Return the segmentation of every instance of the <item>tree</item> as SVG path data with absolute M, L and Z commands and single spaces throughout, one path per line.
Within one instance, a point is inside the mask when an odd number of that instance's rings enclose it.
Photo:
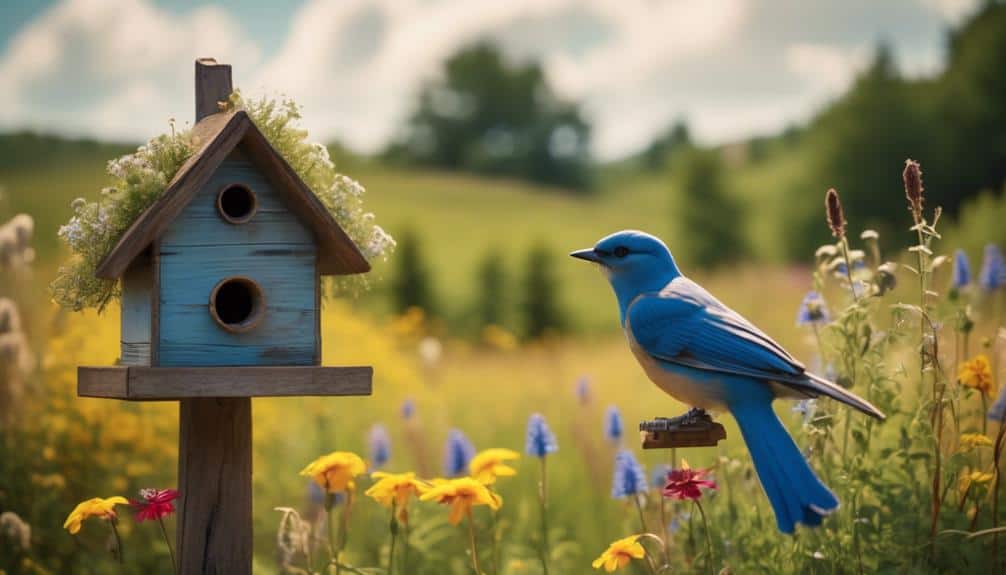
M 675 154 L 691 147 L 692 143 L 689 129 L 685 120 L 677 120 L 666 133 L 658 137 L 651 143 L 643 154 L 644 163 L 648 169 L 655 170 L 662 168 L 673 160 Z
M 555 275 L 556 263 L 553 255 L 545 244 L 539 242 L 532 247 L 527 255 L 523 285 L 523 299 L 521 307 L 524 322 L 525 334 L 530 339 L 540 338 L 550 332 L 562 330 L 565 325 L 563 314 L 560 307 L 559 282 Z
M 540 63 L 512 64 L 506 61 L 497 47 L 487 43 L 480 43 L 464 49 L 446 61 L 441 79 L 425 87 L 420 94 L 416 111 L 406 127 L 404 138 L 387 151 L 390 157 L 449 169 L 515 177 L 582 190 L 590 184 L 590 129 L 576 104 L 560 100 L 550 90 Z
M 678 220 L 684 231 L 683 237 L 687 239 L 686 250 L 690 261 L 701 266 L 714 266 L 739 259 L 747 253 L 743 230 L 744 226 L 743 209 L 737 200 L 728 194 L 722 162 L 718 151 L 693 149 L 680 159 L 673 168 L 678 194 L 676 208 Z
M 507 292 L 505 271 L 502 253 L 495 248 L 486 253 L 478 267 L 477 274 L 477 309 L 480 327 L 491 325 L 502 325 L 504 317 L 506 296 Z
M 429 313 L 433 313 L 436 309 L 431 280 L 421 247 L 419 236 L 413 230 L 408 229 L 398 239 L 396 252 L 394 256 L 395 272 L 392 284 L 392 293 L 396 312 L 402 313 L 412 307 L 418 307 Z

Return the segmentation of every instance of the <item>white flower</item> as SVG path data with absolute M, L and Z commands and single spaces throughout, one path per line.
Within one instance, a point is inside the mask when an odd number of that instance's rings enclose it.
M 374 225 L 371 232 L 371 236 L 363 248 L 364 256 L 368 259 L 372 259 L 386 254 L 388 250 L 396 245 L 395 239 L 378 225 Z

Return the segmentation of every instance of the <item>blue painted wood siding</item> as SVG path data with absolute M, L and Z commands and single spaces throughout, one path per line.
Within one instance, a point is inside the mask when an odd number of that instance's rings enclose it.
M 286 207 L 278 193 L 250 162 L 229 157 L 160 238 L 160 304 L 158 365 L 166 366 L 317 365 L 316 254 L 316 246 L 312 234 Z M 265 316 L 255 327 L 244 333 L 229 332 L 215 322 L 209 311 L 209 298 L 213 289 L 221 280 L 236 276 L 248 277 L 259 284 L 265 297 Z M 219 189 L 231 183 L 243 183 L 256 193 L 258 208 L 249 223 L 230 224 L 218 215 L 216 200 Z
M 151 366 L 151 348 L 152 334 L 151 330 L 153 309 L 153 270 L 149 255 L 145 253 L 138 257 L 129 267 L 122 278 L 121 317 L 120 316 L 121 334 L 120 363 L 124 365 L 139 366 Z

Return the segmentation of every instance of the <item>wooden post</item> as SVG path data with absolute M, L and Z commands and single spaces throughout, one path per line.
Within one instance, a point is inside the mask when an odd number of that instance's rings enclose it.
M 180 574 L 250 574 L 252 569 L 252 445 L 251 398 L 206 398 L 202 399 L 185 399 L 180 401 L 179 478 L 180 499 L 177 538 Z
M 233 90 L 232 81 L 231 66 L 217 63 L 215 59 L 209 58 L 201 58 L 196 61 L 195 72 L 195 88 L 196 122 L 207 116 L 220 112 L 219 102 L 226 101 Z
M 178 488 L 181 493 L 177 537 L 180 573 L 184 575 L 207 574 L 250 574 L 252 569 L 252 430 L 250 398 L 203 398 L 180 400 Z M 195 85 L 196 121 L 219 111 L 218 102 L 226 100 L 232 91 L 231 66 L 218 64 L 212 59 L 201 59 L 196 62 Z

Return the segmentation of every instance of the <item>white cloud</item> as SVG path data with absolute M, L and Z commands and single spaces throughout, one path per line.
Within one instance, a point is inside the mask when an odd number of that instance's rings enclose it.
M 507 33 L 544 21 L 553 22 L 576 11 L 609 28 L 606 37 L 574 53 L 565 46 L 510 46 L 526 55 L 541 57 L 557 91 L 568 97 L 585 100 L 597 124 L 598 148 L 602 151 L 625 151 L 617 102 L 675 59 L 721 42 L 740 24 L 745 0 L 710 0 L 706 2 L 627 0 L 577 2 L 573 0 L 516 0 L 484 2 L 461 0 L 310 0 L 298 11 L 291 24 L 291 33 L 278 54 L 265 66 L 255 84 L 287 93 L 306 106 L 307 114 L 326 136 L 336 137 L 363 149 L 374 149 L 386 142 L 410 111 L 413 96 L 424 80 L 434 77 L 442 61 L 461 47 L 483 37 L 495 38 L 508 45 Z M 361 51 L 358 44 L 365 41 L 366 49 Z
M 837 96 L 846 90 L 861 70 L 869 63 L 872 51 L 867 45 L 850 46 L 839 46 L 810 43 L 795 43 L 786 48 L 785 57 L 788 67 L 796 74 L 805 80 L 807 87 L 817 99 Z
M 438 73 L 444 60 L 461 47 L 481 38 L 495 39 L 512 58 L 540 58 L 557 93 L 581 101 L 594 126 L 594 150 L 606 159 L 635 151 L 678 117 L 686 117 L 698 139 L 712 143 L 772 131 L 810 116 L 816 108 L 842 92 L 868 60 L 878 37 L 892 41 L 902 67 L 911 75 L 930 74 L 940 69 L 945 22 L 958 22 L 979 0 L 904 0 L 920 10 L 862 0 L 839 5 L 792 0 L 326 0 L 305 0 L 292 8 L 289 24 L 278 50 L 263 57 L 255 41 L 238 25 L 238 15 L 210 5 L 180 13 L 159 8 L 153 0 L 61 0 L 15 33 L 0 56 L 0 130 L 25 127 L 110 138 L 139 140 L 163 131 L 168 118 L 191 121 L 193 60 L 206 55 L 234 65 L 235 84 L 250 94 L 287 94 L 305 106 L 305 123 L 317 140 L 336 138 L 360 150 L 371 151 L 384 145 L 411 111 L 418 88 Z
M 212 55 L 241 67 L 252 67 L 259 59 L 258 49 L 223 10 L 209 5 L 179 17 L 156 7 L 148 0 L 63 0 L 17 32 L 0 60 L 0 127 L 24 127 L 109 138 L 136 139 L 163 132 L 171 116 L 180 122 L 191 121 L 193 113 L 193 62 L 196 57 Z
M 956 24 L 975 11 L 983 0 L 921 0 L 923 5 L 934 11 L 950 23 Z

